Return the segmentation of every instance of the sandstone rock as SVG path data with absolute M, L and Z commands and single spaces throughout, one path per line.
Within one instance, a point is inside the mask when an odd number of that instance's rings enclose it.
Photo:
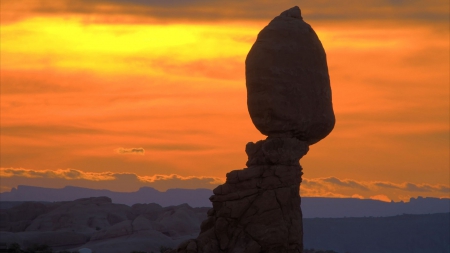
M 58 247 L 68 245 L 81 245 L 85 243 L 89 240 L 89 236 L 79 233 L 68 231 L 43 231 L 45 232 L 37 231 L 31 232 L 21 232 L 16 234 L 21 237 L 23 247 L 30 247 L 37 244 L 38 245 L 44 244 L 48 245 L 53 248 L 54 247 Z
M 49 211 L 48 205 L 42 203 L 36 202 L 26 202 L 8 209 L 0 210 L 0 231 L 19 232 L 25 231 L 26 229 L 32 222 L 35 218 Z
M 135 215 L 137 216 L 142 215 L 151 221 L 155 221 L 164 211 L 163 207 L 161 205 L 153 203 L 148 203 L 150 204 L 136 204 L 132 206 L 132 210 Z
M 14 243 L 21 245 L 23 244 L 22 239 L 17 233 L 7 232 L 0 232 L 0 243 L 3 244 L 10 245 Z
M 92 250 L 88 248 L 82 248 L 77 251 L 80 253 L 92 253 Z
M 196 236 L 200 231 L 199 227 L 200 227 L 201 220 L 199 220 L 193 208 L 186 204 L 181 205 L 169 207 L 164 208 L 165 212 L 159 217 L 157 221 L 162 227 L 157 230 L 171 237 L 176 237 L 189 235 L 190 236 Z
M 90 241 L 85 244 L 81 246 L 70 248 L 66 250 L 73 251 L 77 250 L 80 248 L 87 248 L 92 249 L 93 252 L 98 253 L 128 253 L 133 251 L 154 252 L 160 252 L 160 246 L 163 246 L 172 248 L 179 244 L 187 238 L 183 237 L 179 239 L 174 239 L 169 237 L 165 235 L 160 232 L 153 230 L 147 230 L 143 231 L 138 231 L 130 235 L 114 238 L 106 240 L 100 240 Z
M 150 230 L 154 229 L 154 226 L 153 226 L 151 221 L 142 215 L 139 216 L 133 220 L 132 224 L 133 232 L 145 230 Z
M 262 134 L 275 137 L 295 137 L 311 145 L 317 142 L 329 134 L 334 127 L 335 119 L 333 110 L 330 83 L 325 52 L 320 41 L 311 26 L 303 21 L 299 7 L 293 7 L 271 21 L 259 34 L 246 59 L 246 70 L 247 104 L 251 118 L 256 127 Z
M 103 229 L 92 234 L 91 239 L 93 241 L 97 240 L 101 240 L 119 237 L 132 234 L 133 232 L 132 221 L 128 220 L 125 220 L 121 222 L 109 227 Z
M 282 253 L 301 252 L 303 247 L 302 242 L 302 214 L 299 208 L 300 204 L 299 188 L 301 180 L 302 170 L 298 161 L 308 150 L 306 143 L 294 138 L 271 138 L 257 143 L 248 144 L 249 161 L 254 159 L 261 161 L 242 170 L 236 170 L 228 173 L 226 183 L 213 190 L 214 194 L 210 199 L 213 203 L 213 209 L 208 211 L 208 217 L 201 225 L 201 232 L 197 238 L 181 244 L 175 252 L 192 253 L 214 253 L 225 252 L 230 253 L 273 252 Z M 288 154 L 283 152 L 283 148 L 287 148 Z
M 25 231 L 76 231 L 82 233 L 91 233 L 111 226 L 126 220 L 132 220 L 135 215 L 131 212 L 131 208 L 125 205 L 111 203 L 111 199 L 106 197 L 97 197 L 77 200 L 63 203 L 51 211 L 41 215 L 32 221 Z
M 36 210 L 27 211 L 22 207 L 34 207 L 33 203 L 27 203 L 15 210 L 23 210 L 10 217 L 9 211 L 13 209 L 0 210 L 1 221 L 9 226 L 24 223 L 23 230 L 26 224 L 30 224 L 25 232 L 14 233 L 8 232 L 0 232 L 0 243 L 18 243 L 25 248 L 34 244 L 47 243 L 57 251 L 64 250 L 74 251 L 83 248 L 92 248 L 97 253 L 120 253 L 134 251 L 159 252 L 159 246 L 174 247 L 183 241 L 198 236 L 200 224 L 206 217 L 206 213 L 209 208 L 193 208 L 186 204 L 177 206 L 163 207 L 157 204 L 138 204 L 131 207 L 119 204 L 113 204 L 108 197 L 80 199 L 73 201 L 49 203 L 45 204 L 45 210 L 38 204 Z M 36 212 L 42 213 L 39 217 L 29 220 L 36 216 Z M 188 249 L 193 250 L 195 245 L 191 244 Z
M 42 203 L 38 202 L 26 202 L 7 210 L 9 218 L 9 221 L 15 222 L 16 221 L 30 221 L 34 219 L 40 215 L 46 213 L 48 209 L 46 205 Z
M 178 248 L 167 253 L 303 253 L 303 233 L 299 189 L 301 181 L 302 169 L 298 160 L 307 153 L 310 145 L 317 142 L 329 134 L 334 126 L 335 120 L 332 105 L 330 84 L 325 52 L 317 36 L 310 26 L 302 20 L 299 7 L 294 7 L 282 13 L 260 32 L 246 59 L 247 104 L 252 121 L 260 132 L 269 136 L 266 140 L 246 144 L 246 152 L 248 156 L 247 168 L 228 172 L 225 184 L 219 186 L 213 190 L 214 195 L 210 197 L 213 207 L 208 213 L 208 218 L 202 222 L 200 234 L 197 238 L 180 244 Z

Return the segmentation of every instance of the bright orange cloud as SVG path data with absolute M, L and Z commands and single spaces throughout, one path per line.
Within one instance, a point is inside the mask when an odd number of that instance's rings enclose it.
M 253 0 L 246 1 L 230 0 L 226 2 L 215 0 L 205 2 L 196 0 L 187 2 L 182 0 L 171 1 L 107 0 L 62 0 L 57 2 L 48 0 L 39 1 L 33 0 L 3 0 L 2 5 L 2 22 L 12 22 L 33 16 L 76 15 L 85 17 L 85 22 L 122 23 L 167 22 L 175 21 L 180 22 L 200 22 L 244 20 L 267 20 L 278 14 L 280 6 L 284 6 L 284 9 L 297 5 L 301 7 L 303 15 L 313 20 L 326 21 L 332 20 L 337 21 L 378 21 L 429 22 L 447 22 L 449 4 L 446 0 L 392 1 L 377 0 L 355 1 L 350 0 L 340 1 L 311 1 L 285 0 L 276 2 Z
M 2 179 L 2 183 L 6 188 L 2 191 L 7 191 L 18 185 L 30 185 L 44 187 L 63 187 L 67 185 L 91 188 L 96 189 L 110 189 L 118 191 L 136 191 L 141 187 L 147 186 L 155 188 L 162 191 L 172 188 L 186 188 L 190 189 L 201 188 L 205 188 L 212 189 L 225 182 L 223 178 L 196 176 L 183 176 L 175 174 L 157 174 L 150 176 L 143 176 L 132 173 L 100 172 L 87 172 L 71 169 L 47 170 L 34 170 L 18 168 L 0 168 L 0 175 Z M 450 198 L 450 186 L 441 184 L 432 185 L 430 184 L 417 184 L 409 182 L 397 183 L 386 181 L 358 181 L 333 177 L 326 178 L 304 178 L 300 188 L 302 197 L 325 197 L 348 198 L 375 199 L 389 202 L 392 200 L 397 201 L 401 200 L 406 201 L 410 198 L 420 196 L 445 197 Z
M 246 160 L 245 143 L 265 138 L 253 126 L 247 112 L 244 70 L 244 60 L 259 31 L 274 16 L 280 13 L 280 3 L 258 2 L 259 8 L 247 8 L 257 2 L 228 1 L 224 3 L 191 1 L 189 9 L 175 1 L 172 7 L 160 1 L 144 5 L 137 2 L 111 1 L 18 1 L 2 1 L 1 46 L 1 166 L 47 172 L 49 177 L 59 178 L 63 181 L 49 181 L 23 170 L 28 182 L 47 182 L 54 186 L 66 183 L 67 167 L 82 174 L 76 180 L 88 185 L 89 177 L 118 175 L 126 171 L 130 176 L 128 183 L 102 185 L 109 188 L 129 190 L 137 176 L 162 188 L 174 185 L 147 175 L 173 175 L 161 177 L 187 187 L 202 187 L 217 183 L 230 170 L 244 168 Z M 302 8 L 304 19 L 313 25 L 327 52 L 337 124 L 331 135 L 311 148 L 310 152 L 301 161 L 306 179 L 301 191 L 308 196 L 361 196 L 365 198 L 384 195 L 391 199 L 402 199 L 413 194 L 446 195 L 449 172 L 449 92 L 448 1 L 404 1 L 395 3 L 378 0 L 332 3 L 283 1 L 288 7 L 297 4 Z M 121 147 L 125 150 L 138 147 L 145 151 L 145 155 L 121 155 L 113 151 Z M 389 187 L 369 182 L 396 182 Z M 407 186 L 398 182 L 411 182 Z

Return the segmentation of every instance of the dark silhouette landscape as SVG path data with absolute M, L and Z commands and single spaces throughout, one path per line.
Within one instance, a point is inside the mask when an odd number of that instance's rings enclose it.
M 71 201 L 55 202 L 1 202 L 0 217 L 0 243 L 10 245 L 17 242 L 22 248 L 28 248 L 34 245 L 47 245 L 56 252 L 64 250 L 72 251 L 82 248 L 89 248 L 99 253 L 159 252 L 163 248 L 174 248 L 183 241 L 196 237 L 200 231 L 200 224 L 206 218 L 209 207 L 192 207 L 186 204 L 165 207 L 154 203 L 145 203 L 129 205 L 113 203 L 109 197 L 95 197 Z M 450 249 L 450 230 L 450 212 L 424 214 L 404 214 L 386 217 L 330 218 L 303 218 L 305 249 L 318 249 L 331 250 L 341 253 L 390 253 L 408 253 L 412 252 L 427 253 L 447 253 Z M 449 200 L 424 199 L 416 199 L 417 204 L 424 205 L 440 201 L 448 206 Z M 344 204 L 346 200 L 324 198 L 323 201 L 328 201 L 328 209 L 335 209 L 333 203 Z
M 206 189 L 170 189 L 164 192 L 148 187 L 144 187 L 135 192 L 116 192 L 108 190 L 100 190 L 69 186 L 62 188 L 47 188 L 21 185 L 8 192 L 0 193 L 0 207 L 4 209 L 19 204 L 23 201 L 52 202 L 63 201 L 71 201 L 82 198 L 106 196 L 112 199 L 113 203 L 129 205 L 130 206 L 140 203 L 154 203 L 164 206 L 180 205 L 185 203 L 192 207 L 211 207 L 212 203 L 208 198 L 213 194 L 212 190 Z M 355 217 L 372 217 L 391 216 L 406 214 L 426 214 L 450 212 L 450 199 L 443 199 L 428 197 L 411 198 L 408 202 L 384 202 L 379 200 L 348 198 L 303 197 L 302 198 L 302 210 L 304 218 L 332 218 Z

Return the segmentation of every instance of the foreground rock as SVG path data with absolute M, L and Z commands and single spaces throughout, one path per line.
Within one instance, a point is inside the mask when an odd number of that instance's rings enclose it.
M 450 200 L 446 199 L 446 213 L 419 215 L 404 215 L 392 217 L 340 218 L 336 219 L 324 218 L 302 219 L 305 233 L 304 240 L 305 249 L 313 248 L 318 249 L 331 249 L 337 252 L 359 252 L 363 253 L 380 252 L 410 253 L 412 248 L 416 252 L 450 252 L 450 233 L 449 229 L 450 223 L 450 214 L 447 207 Z M 129 253 L 133 251 L 160 252 L 160 246 L 174 247 L 186 239 L 197 238 L 200 225 L 200 221 L 191 229 L 197 231 L 196 235 L 170 237 L 155 229 L 146 229 L 138 230 L 133 226 L 133 234 L 99 240 L 91 240 L 81 245 L 68 245 L 56 247 L 55 245 L 61 245 L 61 242 L 68 243 L 67 236 L 72 236 L 69 232 L 49 231 L 17 232 L 0 232 L 0 245 L 6 243 L 10 244 L 15 242 L 25 248 L 25 243 L 53 243 L 52 247 L 56 252 L 64 250 L 74 251 L 75 249 L 86 248 L 92 249 L 97 253 Z M 133 224 L 146 224 L 152 222 L 156 226 L 160 215 L 165 214 L 165 221 L 171 218 L 167 215 L 174 211 L 191 210 L 185 214 L 192 220 L 205 218 L 208 208 L 189 208 L 185 205 L 175 207 L 165 208 L 152 204 L 141 204 L 139 210 L 139 216 L 133 220 Z M 160 209 L 158 214 L 150 214 L 146 211 Z M 80 236 L 73 236 L 71 241 L 75 243 L 77 238 L 85 239 Z M 152 221 L 142 217 L 153 217 Z M 128 207 L 134 211 L 137 209 Z
M 177 206 L 162 207 L 157 204 L 136 204 L 131 207 L 121 204 L 113 204 L 110 198 L 104 197 L 94 197 L 65 202 L 45 203 L 28 202 L 12 208 L 1 210 L 0 242 L 9 245 L 16 243 L 25 248 L 38 244 L 45 244 L 56 250 L 68 250 L 73 251 L 82 248 L 89 248 L 98 253 L 127 253 L 132 251 L 159 252 L 161 246 L 171 248 L 188 239 L 195 237 L 199 234 L 201 221 L 205 219 L 208 208 L 193 208 L 185 204 Z
M 219 252 L 248 253 L 271 252 L 275 253 L 292 252 L 301 252 L 303 247 L 302 242 L 302 215 L 299 207 L 300 203 L 299 188 L 301 180 L 302 170 L 298 161 L 308 150 L 308 144 L 293 138 L 271 138 L 255 143 L 249 143 L 246 148 L 249 159 L 247 163 L 248 168 L 241 170 L 236 170 L 228 173 L 226 183 L 214 189 L 214 195 L 210 198 L 214 207 L 208 211 L 208 218 L 201 224 L 201 232 L 199 236 L 180 245 L 176 252 L 191 253 L 189 252 L 210 253 Z

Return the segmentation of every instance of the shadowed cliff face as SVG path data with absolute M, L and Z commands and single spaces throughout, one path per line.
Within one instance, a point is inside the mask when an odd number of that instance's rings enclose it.
M 303 234 L 299 190 L 302 172 L 299 159 L 307 153 L 310 145 L 325 137 L 333 128 L 335 119 L 331 103 L 331 92 L 325 54 L 321 44 L 311 27 L 303 21 L 298 7 L 293 7 L 277 17 L 259 33 L 258 38 L 247 56 L 246 65 L 247 96 L 249 113 L 255 126 L 264 134 L 269 136 L 266 140 L 246 144 L 246 152 L 248 156 L 247 168 L 228 173 L 226 183 L 213 190 L 214 194 L 210 199 L 214 206 L 208 213 L 208 218 L 201 224 L 201 232 L 199 236 L 180 245 L 178 249 L 170 252 L 195 253 L 217 253 L 221 252 L 240 253 L 303 253 Z

